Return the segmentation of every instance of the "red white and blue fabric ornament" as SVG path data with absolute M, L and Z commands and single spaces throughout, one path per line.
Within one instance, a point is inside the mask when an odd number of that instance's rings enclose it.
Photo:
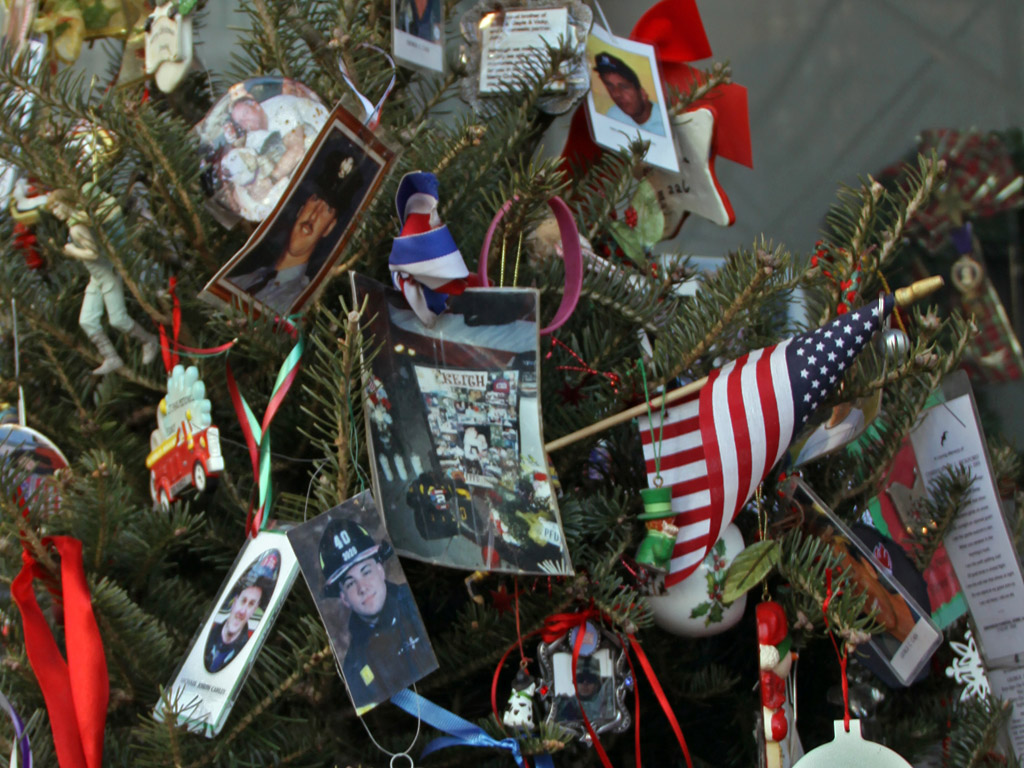
M 417 171 L 406 174 L 401 181 L 396 196 L 396 204 L 402 228 L 399 236 L 394 239 L 389 259 L 389 265 L 395 287 L 403 293 L 411 308 L 425 325 L 432 327 L 438 317 L 446 308 L 447 295 L 459 295 L 467 285 L 469 271 L 457 246 L 446 225 L 442 224 L 437 211 L 439 184 L 435 174 Z

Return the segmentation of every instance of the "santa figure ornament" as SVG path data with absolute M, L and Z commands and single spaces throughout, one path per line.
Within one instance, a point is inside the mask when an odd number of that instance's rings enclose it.
M 766 763 L 767 768 L 783 768 L 783 743 L 790 731 L 792 706 L 788 701 L 787 680 L 796 654 L 792 650 L 785 613 L 779 602 L 765 601 L 756 606 L 762 713 L 765 731 Z

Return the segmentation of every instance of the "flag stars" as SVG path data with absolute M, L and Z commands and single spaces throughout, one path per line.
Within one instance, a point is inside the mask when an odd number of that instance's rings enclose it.
M 810 402 L 811 400 L 811 395 L 812 394 L 808 393 L 804 396 L 804 401 L 806 402 Z
M 816 359 L 817 359 L 814 355 L 810 355 L 807 359 L 808 364 L 813 365 L 816 363 Z
M 838 369 L 840 370 L 844 370 L 845 368 L 845 361 L 840 360 L 838 364 Z
M 878 317 L 880 313 L 880 310 L 878 306 L 874 306 L 876 307 L 872 308 L 871 313 L 874 317 Z
M 820 373 L 825 376 L 828 372 L 827 366 L 823 366 L 820 369 Z
M 835 375 L 829 377 L 829 382 L 834 384 L 837 378 Z
M 822 351 L 826 348 L 824 344 L 819 342 L 816 346 L 816 351 Z
M 846 325 L 843 330 L 845 334 L 851 334 L 853 329 L 851 325 Z
M 847 357 L 853 357 L 854 353 L 854 348 L 853 350 L 852 348 L 847 351 Z
M 800 356 L 804 356 L 805 352 L 805 350 L 801 348 L 797 349 L 797 355 Z
M 824 335 L 825 338 L 831 338 L 832 336 L 832 331 L 830 330 L 828 331 L 826 331 Z
M 829 362 L 833 362 L 835 361 L 837 356 L 835 352 L 830 351 L 827 358 Z
M 862 343 L 864 339 L 863 335 L 857 335 L 854 340 L 858 343 Z
M 811 382 L 811 387 L 815 389 L 819 388 L 820 384 L 818 380 L 816 379 Z
M 806 369 L 802 369 L 800 373 L 801 378 L 807 379 L 808 375 L 808 371 Z
M 865 321 L 864 324 L 864 329 L 871 331 L 873 327 L 873 323 L 870 321 Z
M 840 338 L 836 340 L 836 346 L 839 348 L 843 348 L 845 345 L 844 339 Z

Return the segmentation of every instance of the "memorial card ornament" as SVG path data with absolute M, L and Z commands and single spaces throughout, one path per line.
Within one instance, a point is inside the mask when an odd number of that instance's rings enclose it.
M 650 143 L 644 161 L 676 174 L 680 167 L 670 127 L 668 107 L 653 46 L 615 36 L 595 24 L 586 42 L 586 57 L 590 71 L 591 87 L 587 94 L 586 106 L 594 142 L 607 149 L 625 150 L 638 138 Z
M 465 41 L 461 55 L 467 74 L 461 81 L 460 96 L 478 112 L 487 112 L 486 98 L 518 88 L 525 90 L 536 77 L 550 67 L 549 48 L 568 48 L 572 55 L 545 85 L 536 105 L 544 112 L 555 115 L 568 111 L 587 93 L 590 83 L 584 51 L 593 16 L 589 7 L 578 0 L 514 0 L 510 4 L 484 0 L 464 14 L 459 24 Z
M 157 407 L 157 428 L 151 433 L 149 454 L 146 459 L 146 466 L 150 472 L 150 490 L 154 503 L 165 509 L 178 499 L 186 488 L 193 487 L 200 493 L 206 490 L 210 479 L 215 478 L 225 467 L 219 439 L 219 429 L 212 424 L 211 402 L 206 395 L 205 386 L 195 366 L 175 365 L 167 381 L 167 393 Z
M 293 174 L 327 120 L 329 111 L 315 93 L 297 81 L 279 77 L 263 76 L 249 79 L 234 85 L 216 103 L 194 129 L 199 141 L 201 180 L 213 212 L 221 222 L 229 226 L 240 218 L 258 223 L 268 216 L 280 200 Z
M 912 768 L 911 764 L 891 749 L 879 744 L 864 740 L 861 734 L 861 720 L 850 720 L 848 733 L 842 720 L 838 720 L 834 723 L 835 735 L 834 740 L 810 751 L 793 766 L 793 768 L 866 768 Z
M 433 328 L 425 325 L 402 293 L 353 274 L 353 299 L 358 307 L 367 301 L 363 331 L 381 347 L 370 363 L 364 385 L 370 407 L 365 408 L 374 486 L 398 550 L 404 555 L 454 567 L 540 574 L 572 573 L 553 487 L 548 473 L 538 402 L 539 349 L 537 292 L 532 289 L 467 289 L 459 295 L 436 294 Z
M 405 65 L 435 72 L 444 72 L 444 20 L 445 3 L 440 0 L 392 0 L 392 52 L 396 60 Z
M 193 22 L 191 13 L 197 0 L 184 0 L 161 3 L 148 17 L 145 24 L 145 74 L 153 75 L 158 88 L 166 94 L 176 88 L 187 73 L 193 62 Z
M 437 669 L 438 665 L 410 587 L 390 541 L 371 493 L 365 491 L 290 531 L 289 539 L 328 635 L 330 645 L 358 715 L 363 714 Z
M 593 622 L 587 621 L 584 625 L 578 626 L 553 641 L 538 644 L 537 654 L 541 672 L 541 697 L 546 709 L 545 722 L 559 725 L 576 735 L 583 743 L 591 745 L 592 739 L 584 721 L 584 714 L 594 734 L 599 735 L 606 732 L 618 733 L 627 730 L 632 721 L 625 703 L 626 692 L 634 686 L 625 652 L 616 636 Z M 582 630 L 584 634 L 573 678 L 573 655 L 577 634 Z
M 298 572 L 298 564 L 285 536 L 287 527 L 271 524 L 254 537 L 247 539 L 220 590 L 213 607 L 194 637 L 188 653 L 154 710 L 154 716 L 159 722 L 167 718 L 209 738 L 216 736 L 222 728 L 257 655 L 272 627 Z
M 664 630 L 685 637 L 706 637 L 718 634 L 734 627 L 742 617 L 746 603 L 746 594 L 731 602 L 725 602 L 724 595 L 725 580 L 730 564 L 745 547 L 742 535 L 736 525 L 731 523 L 694 573 L 685 580 L 667 587 L 664 594 L 651 596 L 650 603 L 655 623 Z

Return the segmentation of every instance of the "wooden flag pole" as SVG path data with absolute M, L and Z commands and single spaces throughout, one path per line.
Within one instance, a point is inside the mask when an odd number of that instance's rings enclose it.
M 666 406 L 701 390 L 709 378 L 705 377 L 653 399 L 649 403 L 642 403 L 545 444 L 545 451 L 552 452 L 634 418 L 647 414 L 649 406 L 652 411 L 660 408 L 664 399 Z M 944 283 L 942 276 L 933 276 L 896 290 L 894 296 L 897 306 L 907 306 L 939 289 Z

